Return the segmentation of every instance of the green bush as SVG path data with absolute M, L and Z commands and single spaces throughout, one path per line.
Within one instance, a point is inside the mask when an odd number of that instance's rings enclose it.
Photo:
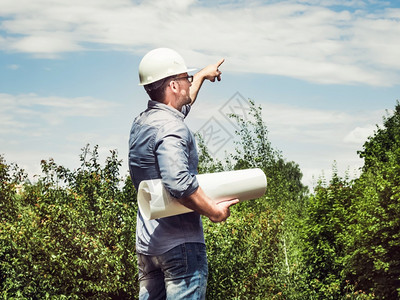
M 2 172 L 2 192 L 1 205 L 12 208 L 14 215 L 1 210 L 0 238 L 1 260 L 0 264 L 1 276 L 1 295 L 3 299 L 120 299 L 131 299 L 138 293 L 135 248 L 136 196 L 129 177 L 120 190 L 119 164 L 114 150 L 107 160 L 105 167 L 101 168 L 98 162 L 97 146 L 91 153 L 87 146 L 83 151 L 81 168 L 73 172 L 55 164 L 53 160 L 42 161 L 43 176 L 34 184 L 26 183 L 19 194 L 7 187 L 14 185 L 7 172 Z M 88 154 L 92 154 L 90 160 L 85 159 Z M 2 170 L 7 168 L 2 160 Z
M 348 268 L 348 277 L 362 288 L 372 291 L 379 299 L 399 299 L 400 295 L 400 103 L 397 103 L 393 114 L 384 118 L 383 127 L 378 129 L 364 144 L 363 150 L 359 152 L 360 157 L 364 158 L 364 165 L 361 176 L 354 183 L 355 200 L 351 211 L 352 215 L 352 221 L 349 229 L 353 238 L 349 240 L 347 251 L 346 264 Z
M 212 158 L 203 142 L 199 142 L 200 172 L 209 172 L 256 167 L 260 168 L 267 174 L 268 186 L 266 195 L 260 199 L 244 202 L 233 207 L 231 216 L 226 222 L 215 224 L 204 218 L 204 226 L 210 270 L 207 294 L 207 299 L 398 299 L 400 295 L 400 106 L 398 102 L 393 115 L 384 119 L 384 125 L 365 143 L 360 155 L 365 161 L 361 176 L 354 180 L 339 177 L 335 168 L 331 180 L 321 179 L 312 196 L 307 195 L 307 190 L 301 183 L 301 173 L 297 164 L 284 160 L 279 151 L 274 150 L 268 140 L 266 127 L 261 118 L 261 110 L 251 102 L 250 114 L 254 119 L 246 121 L 234 116 L 239 126 L 236 153 L 229 156 L 226 165 Z M 135 244 L 135 233 L 137 206 L 136 193 L 129 177 L 121 178 L 119 172 L 121 164 L 114 150 L 102 166 L 98 160 L 97 146 L 92 150 L 87 146 L 82 149 L 80 168 L 72 171 L 58 165 L 51 159 L 41 161 L 42 173 L 33 184 L 27 181 L 27 175 L 15 165 L 8 165 L 0 155 L 0 298 L 5 299 L 137 299 L 138 289 Z
M 282 269 L 282 261 L 283 252 L 281 240 L 283 217 L 269 210 L 256 215 L 250 212 L 238 213 L 232 208 L 232 215 L 225 223 L 213 224 L 208 220 L 204 220 L 205 236 L 207 243 L 209 266 L 209 277 L 207 293 L 207 299 L 279 299 L 284 289 L 284 283 L 279 281 L 279 274 Z
M 363 150 L 359 152 L 361 158 L 365 160 L 360 177 L 353 180 L 339 178 L 335 169 L 333 177 L 328 184 L 321 181 L 312 197 L 310 197 L 306 216 L 303 220 L 302 238 L 303 242 L 301 253 L 306 267 L 304 273 L 309 290 L 319 299 L 334 299 L 356 295 L 360 299 L 399 299 L 400 295 L 400 104 L 397 103 L 394 114 L 384 118 L 384 126 L 375 132 L 364 145 Z
M 210 270 L 209 286 L 207 295 L 209 299 L 305 299 L 296 296 L 303 286 L 298 256 L 298 219 L 303 213 L 307 189 L 301 182 L 302 175 L 298 165 L 284 160 L 280 152 L 274 149 L 268 139 L 268 130 L 262 119 L 261 108 L 256 106 L 250 99 L 249 118 L 245 120 L 236 115 L 231 115 L 238 125 L 235 153 L 228 156 L 225 166 L 220 162 L 209 155 L 201 139 L 198 142 L 201 161 L 198 169 L 202 172 L 214 172 L 223 169 L 234 169 L 261 168 L 266 175 L 268 183 L 266 195 L 260 199 L 241 203 L 233 207 L 231 216 L 224 224 L 213 224 L 206 220 L 205 225 L 206 242 L 208 247 Z

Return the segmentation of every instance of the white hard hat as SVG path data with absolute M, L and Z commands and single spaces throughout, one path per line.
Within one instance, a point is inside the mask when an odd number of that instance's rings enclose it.
M 142 59 L 139 65 L 139 77 L 140 81 L 139 85 L 145 85 L 150 84 L 164 78 L 175 75 L 196 70 L 187 68 L 183 59 L 177 52 L 171 49 L 167 48 L 157 48 L 147 53 Z

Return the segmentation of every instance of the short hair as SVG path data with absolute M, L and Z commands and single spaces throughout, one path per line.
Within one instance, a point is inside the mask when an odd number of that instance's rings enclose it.
M 173 78 L 177 77 L 174 75 L 175 76 L 170 76 L 159 80 L 155 82 L 145 85 L 144 86 L 145 89 L 151 100 L 161 102 L 164 100 L 165 96 L 165 88 Z

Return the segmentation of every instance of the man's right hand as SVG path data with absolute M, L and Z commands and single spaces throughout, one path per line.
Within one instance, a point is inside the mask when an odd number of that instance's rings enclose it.
M 204 192 L 200 186 L 198 189 L 188 197 L 180 199 L 177 199 L 181 204 L 209 218 L 213 222 L 221 222 L 226 220 L 230 215 L 230 206 L 238 203 L 240 199 L 229 199 L 218 201 L 217 203 L 210 199 Z
M 239 199 L 231 199 L 227 200 L 224 200 L 217 203 L 216 204 L 217 209 L 216 210 L 215 214 L 209 216 L 209 218 L 213 223 L 221 222 L 225 221 L 230 215 L 230 206 L 234 205 L 238 203 L 239 203 Z

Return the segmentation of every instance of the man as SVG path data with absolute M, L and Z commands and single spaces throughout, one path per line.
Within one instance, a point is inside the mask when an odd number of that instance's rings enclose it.
M 196 178 L 198 159 L 194 136 L 183 121 L 195 101 L 204 80 L 221 80 L 219 68 L 224 59 L 201 70 L 193 76 L 188 75 L 189 70 L 181 56 L 172 49 L 158 48 L 147 53 L 140 62 L 139 69 L 140 85 L 143 85 L 150 98 L 147 109 L 134 120 L 130 134 L 129 147 L 129 165 L 131 178 L 136 189 L 141 181 L 160 178 L 168 192 L 183 205 L 193 210 L 193 212 L 154 220 L 144 220 L 139 210 L 137 219 L 136 244 L 138 260 L 140 290 L 139 299 L 205 299 L 208 271 L 203 229 L 200 215 L 204 215 L 214 222 L 221 222 L 230 216 L 230 206 L 237 203 L 238 199 L 232 199 L 216 204 L 204 193 Z

